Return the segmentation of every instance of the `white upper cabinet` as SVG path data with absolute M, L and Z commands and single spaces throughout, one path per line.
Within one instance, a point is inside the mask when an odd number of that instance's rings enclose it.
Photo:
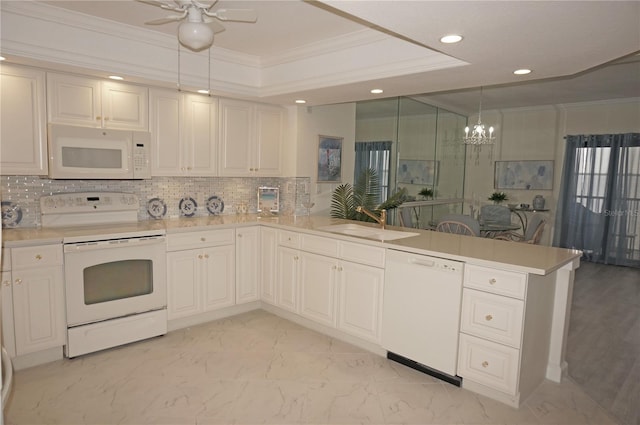
M 220 165 L 220 176 L 281 176 L 281 156 L 283 133 L 283 109 L 279 107 L 229 99 L 220 99 L 220 153 L 219 157 Z
M 2 93 L 0 107 L 0 168 L 3 175 L 47 175 L 48 171 L 47 158 L 46 128 L 45 97 L 45 72 L 25 67 L 17 67 L 5 64 L 0 67 L 0 86 Z
M 148 131 L 148 91 L 146 87 L 107 81 L 103 81 L 71 75 L 47 73 L 47 103 L 49 122 L 56 123 L 101 128 Z
M 150 129 L 152 137 L 152 176 L 217 176 L 217 99 L 206 96 L 190 94 L 184 94 L 173 90 L 151 89 L 150 94 Z

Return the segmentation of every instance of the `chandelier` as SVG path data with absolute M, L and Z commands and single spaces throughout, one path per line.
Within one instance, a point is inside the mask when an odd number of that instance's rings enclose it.
M 478 116 L 478 120 L 477 124 L 473 126 L 471 133 L 469 126 L 465 126 L 465 135 L 463 139 L 463 143 L 467 145 L 490 145 L 494 144 L 495 138 L 493 135 L 494 129 L 492 126 L 486 132 L 485 125 L 481 121 L 482 97 L 482 86 L 480 89 L 480 100 Z

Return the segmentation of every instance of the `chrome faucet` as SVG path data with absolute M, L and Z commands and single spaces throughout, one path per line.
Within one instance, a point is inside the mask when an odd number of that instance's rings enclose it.
M 374 214 L 362 206 L 357 206 L 356 208 L 356 212 L 363 213 L 368 216 L 375 220 L 381 227 L 381 229 L 385 229 L 386 219 L 386 210 L 384 209 L 380 210 L 380 216 L 378 217 Z

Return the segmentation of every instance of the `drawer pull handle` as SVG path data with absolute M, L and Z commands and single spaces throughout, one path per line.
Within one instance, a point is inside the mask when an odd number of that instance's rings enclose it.
M 485 317 L 486 322 L 487 321 L 491 321 L 493 318 L 491 314 L 487 315 Z
M 35 257 L 36 260 L 41 260 L 42 258 L 43 257 L 39 254 L 38 253 Z
M 491 278 L 489 281 L 490 284 L 493 285 L 498 281 L 494 278 Z
M 481 365 L 482 365 L 483 368 L 487 368 L 489 365 L 489 364 L 487 361 L 483 361 Z

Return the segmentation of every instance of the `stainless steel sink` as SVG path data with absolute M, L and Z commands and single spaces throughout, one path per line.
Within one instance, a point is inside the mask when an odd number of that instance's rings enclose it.
M 419 233 L 376 228 L 355 224 L 347 223 L 345 224 L 331 225 L 318 228 L 320 230 L 341 234 L 360 237 L 374 240 L 387 241 L 405 238 L 419 235 Z

